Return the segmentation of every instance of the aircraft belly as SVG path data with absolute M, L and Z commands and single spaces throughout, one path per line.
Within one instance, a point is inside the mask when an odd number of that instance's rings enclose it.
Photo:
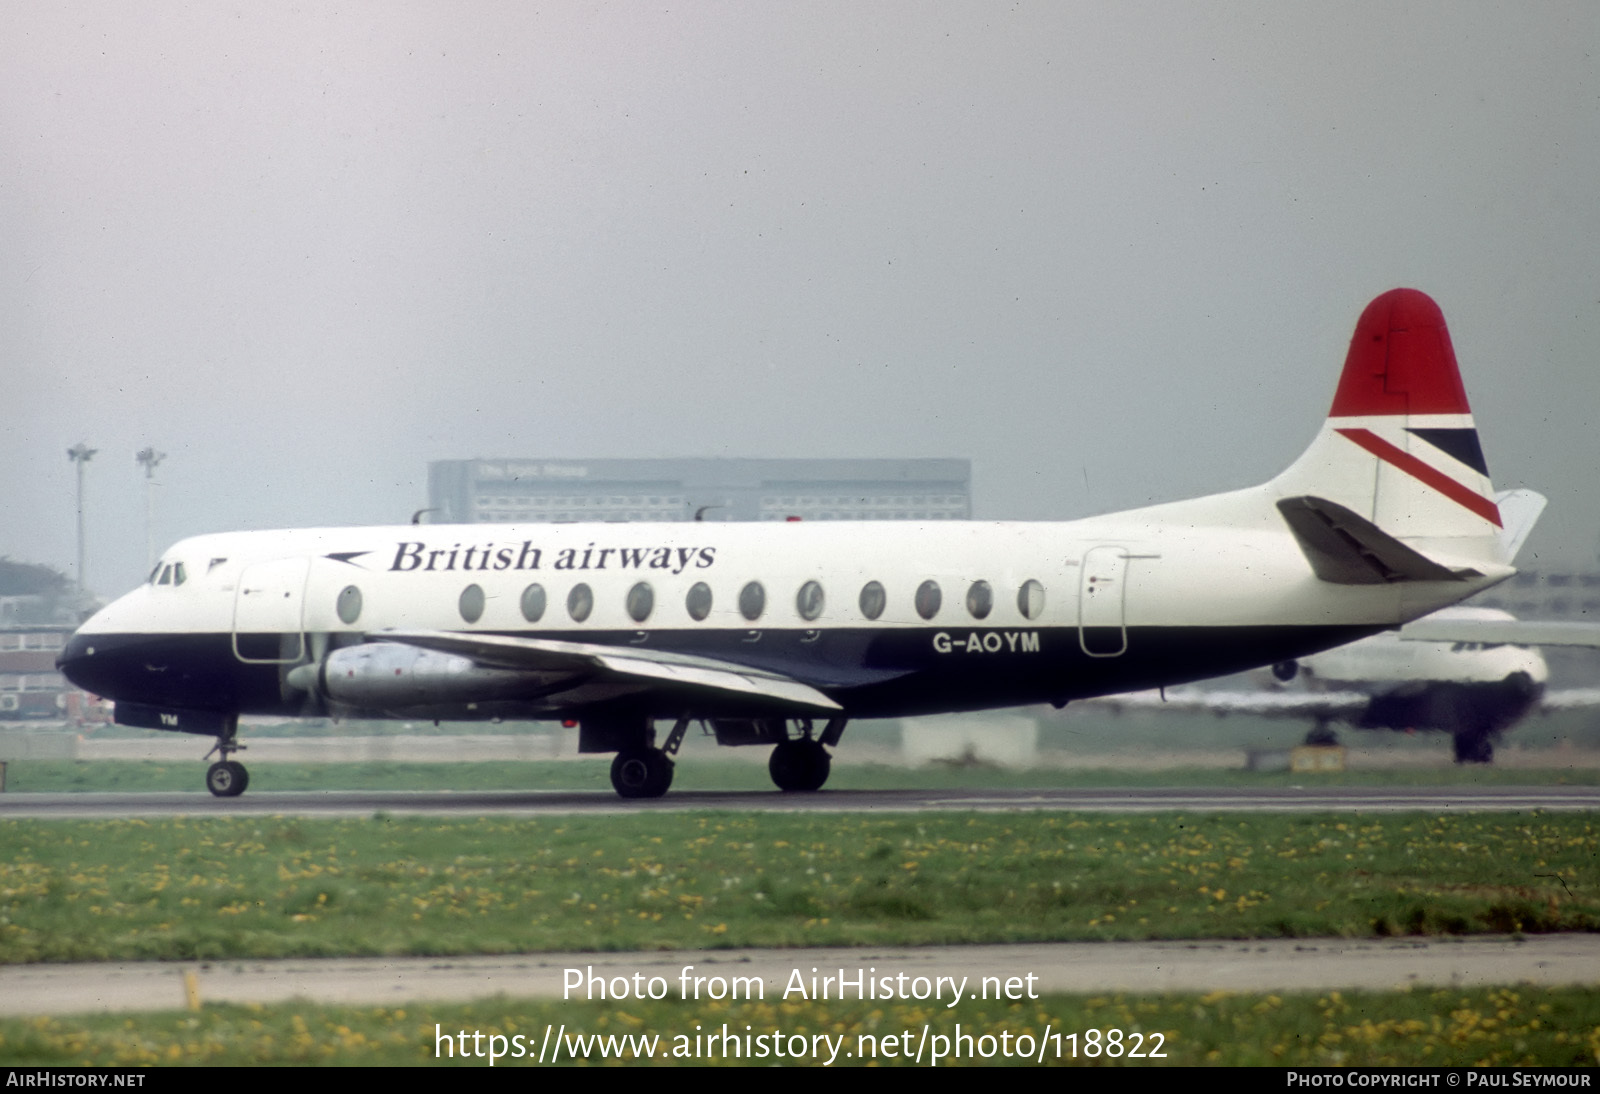
M 581 640 L 626 651 L 641 648 L 695 655 L 785 676 L 822 690 L 851 717 L 887 717 L 1055 702 L 1187 682 L 1305 655 L 1370 633 L 1371 627 L 1323 626 L 1128 627 L 1126 650 L 1112 658 L 1085 652 L 1078 627 L 1004 628 L 845 628 L 819 631 L 691 631 L 633 632 L 540 632 L 539 637 Z M 193 636 L 94 636 L 95 655 L 72 659 L 71 679 L 97 694 L 129 702 L 261 714 L 304 714 L 305 696 L 284 685 L 285 666 L 241 663 L 234 655 L 231 633 Z M 692 685 L 609 679 L 573 680 L 571 686 L 517 700 L 486 693 L 478 703 L 465 696 L 435 707 L 367 711 L 379 716 L 474 718 L 560 718 L 592 706 L 628 702 L 663 718 L 685 713 L 723 717 L 794 715 L 794 706 L 769 697 L 713 694 Z

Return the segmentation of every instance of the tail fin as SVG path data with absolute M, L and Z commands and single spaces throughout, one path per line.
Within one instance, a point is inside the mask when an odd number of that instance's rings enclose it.
M 1442 313 L 1433 300 L 1415 289 L 1394 289 L 1377 297 L 1358 320 L 1328 420 L 1306 453 L 1270 485 L 1280 498 L 1311 498 L 1351 512 L 1387 536 L 1451 567 L 1505 563 L 1502 519 Z

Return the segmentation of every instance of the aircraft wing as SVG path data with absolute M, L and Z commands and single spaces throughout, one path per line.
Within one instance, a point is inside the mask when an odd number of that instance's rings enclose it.
M 546 639 L 419 630 L 375 632 L 372 638 L 466 657 L 485 667 L 527 671 L 547 675 L 570 671 L 576 676 L 608 675 L 636 681 L 652 681 L 770 699 L 819 710 L 836 711 L 842 707 L 816 688 L 786 675 L 723 661 L 651 650 Z
M 1545 714 L 1562 711 L 1600 707 L 1600 689 L 1586 688 L 1582 689 L 1566 689 L 1549 692 L 1544 695 L 1540 703 L 1540 712 Z
M 1339 719 L 1354 717 L 1365 711 L 1371 702 L 1370 696 L 1355 691 L 1317 692 L 1293 691 L 1235 691 L 1180 688 L 1167 690 L 1164 699 L 1161 692 L 1152 690 L 1100 697 L 1086 701 L 1105 710 L 1152 710 L 1208 713 L 1219 716 L 1246 715 L 1265 717 Z
M 1401 639 L 1415 641 L 1557 646 L 1600 648 L 1600 625 L 1591 623 L 1486 619 L 1432 618 L 1427 617 L 1402 626 L 1399 633 Z

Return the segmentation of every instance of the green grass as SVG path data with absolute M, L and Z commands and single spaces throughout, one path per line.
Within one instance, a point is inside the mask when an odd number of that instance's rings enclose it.
M 0 962 L 496 953 L 536 951 L 1099 940 L 1461 934 L 1600 929 L 1600 820 L 1586 814 L 1473 814 L 1372 816 L 688 814 L 644 813 L 597 817 L 451 819 L 384 816 L 346 820 L 263 818 L 0 822 Z
M 208 1006 L 197 1012 L 0 1020 L 0 1066 L 289 1065 L 403 1065 L 488 1066 L 491 1047 L 501 1054 L 500 1068 L 536 1065 L 540 1047 L 558 1038 L 567 1046 L 560 1063 L 570 1063 L 575 1037 L 583 1037 L 580 1062 L 633 1064 L 642 1046 L 619 1038 L 654 1037 L 654 1063 L 815 1065 L 829 1058 L 819 1034 L 839 1048 L 835 1066 L 867 1062 L 876 1047 L 878 1063 L 913 1063 L 916 1050 L 952 1052 L 959 1042 L 967 1059 L 942 1058 L 938 1066 L 1017 1064 L 1035 1067 L 1036 1059 L 1007 1059 L 996 1050 L 1023 1044 L 1036 1055 L 1044 1040 L 1049 1063 L 1135 1065 L 1413 1066 L 1594 1066 L 1600 1057 L 1600 995 L 1591 990 L 1524 988 L 1377 993 L 1048 996 L 1023 1003 L 962 1002 L 954 1008 L 912 1003 L 759 1001 L 735 1004 L 678 1001 L 613 1004 L 490 1000 L 469 1004 L 419 1004 L 398 1008 L 316 1006 L 301 1002 L 271 1007 Z M 806 1046 L 805 1055 L 732 1057 L 732 1045 L 720 1040 L 723 1029 L 770 1052 L 777 1033 L 786 1050 Z M 620 1052 L 606 1056 L 589 1036 L 609 1037 Z M 1134 1046 L 1165 1056 L 1131 1061 L 1125 1053 Z M 1121 1044 L 1122 1054 L 1109 1056 L 1106 1045 Z
M 1069 787 L 1507 786 L 1600 784 L 1600 769 L 1565 768 L 1515 769 L 1455 765 L 1333 773 L 1250 772 L 1240 769 L 1107 770 L 1049 766 L 1018 770 L 979 764 L 933 764 L 916 768 L 837 761 L 827 786 L 831 790 L 1027 789 Z M 609 758 L 539 762 L 250 764 L 251 791 L 424 790 L 590 790 L 610 792 Z M 7 763 L 6 790 L 11 793 L 78 792 L 202 792 L 205 764 L 140 761 L 62 761 L 22 760 Z M 679 761 L 674 778 L 673 791 L 773 791 L 765 764 L 692 757 Z

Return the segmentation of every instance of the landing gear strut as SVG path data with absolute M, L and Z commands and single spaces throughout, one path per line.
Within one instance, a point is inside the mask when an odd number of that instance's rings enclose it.
M 207 789 L 215 796 L 224 798 L 237 797 L 247 789 L 249 782 L 248 771 L 243 764 L 228 758 L 232 752 L 241 751 L 244 747 L 237 742 L 237 715 L 228 719 L 223 732 L 218 734 L 216 747 L 211 751 L 219 753 L 221 758 L 208 768 L 206 776 Z

